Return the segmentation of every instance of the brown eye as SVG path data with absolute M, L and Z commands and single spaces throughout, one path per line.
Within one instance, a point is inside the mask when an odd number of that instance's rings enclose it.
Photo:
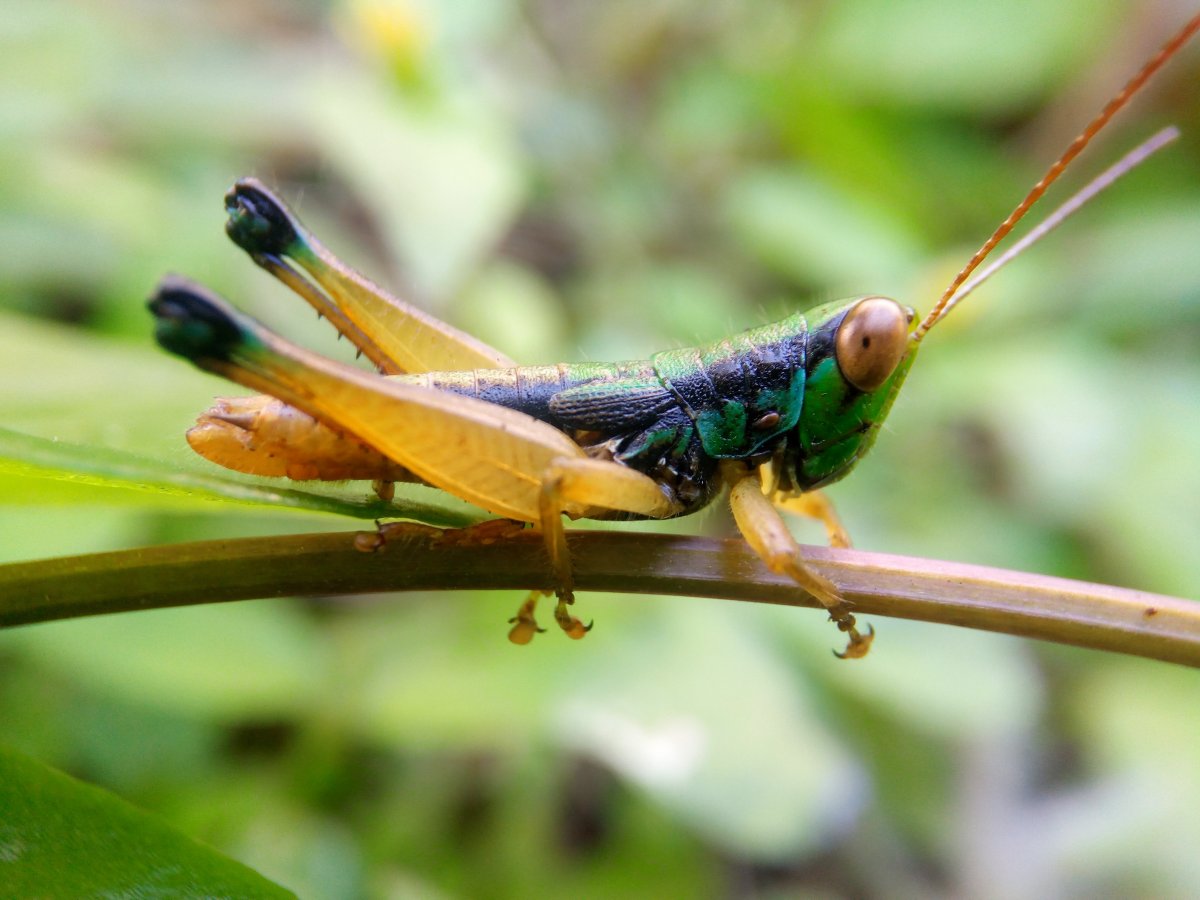
M 894 301 L 883 297 L 870 297 L 860 301 L 847 312 L 837 332 L 835 348 L 838 365 L 844 377 L 856 388 L 865 392 L 873 391 L 883 384 L 896 368 L 906 351 L 908 326 L 912 319 L 912 313 Z

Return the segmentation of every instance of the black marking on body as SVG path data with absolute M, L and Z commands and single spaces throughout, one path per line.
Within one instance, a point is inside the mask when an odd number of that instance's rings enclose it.
M 261 255 L 284 256 L 298 241 L 298 229 L 289 210 L 256 179 L 241 179 L 226 193 L 225 202 L 228 219 L 224 228 L 234 243 L 253 256 Z
M 164 349 L 198 363 L 204 360 L 227 361 L 232 353 L 245 341 L 245 335 L 236 318 L 238 314 L 216 294 L 189 280 L 178 276 L 166 276 L 160 283 L 155 293 L 148 302 L 148 307 L 156 319 L 156 339 Z

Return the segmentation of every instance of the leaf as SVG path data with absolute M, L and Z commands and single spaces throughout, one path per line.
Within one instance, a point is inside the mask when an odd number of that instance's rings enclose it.
M 258 898 L 293 897 L 292 893 L 243 865 L 187 837 L 156 818 L 95 787 L 87 785 L 0 746 L 0 880 L 7 896 L 212 898 L 217 897 Z
M 773 270 L 802 284 L 815 282 L 841 284 L 845 293 L 854 293 L 864 285 L 894 285 L 920 257 L 916 244 L 892 212 L 848 195 L 818 177 L 797 168 L 765 167 L 744 172 L 728 189 L 725 199 L 725 217 L 732 235 L 746 251 Z
M 925 623 L 896 620 L 874 623 L 881 637 L 871 649 L 871 666 L 830 665 L 826 662 L 832 644 L 828 626 L 809 617 L 785 615 L 783 610 L 771 610 L 764 614 L 774 633 L 793 643 L 800 659 L 812 666 L 816 675 L 911 732 L 959 741 L 994 739 L 1030 728 L 1040 710 L 1040 685 L 1026 645 L 1009 637 L 972 630 L 937 628 Z M 937 653 L 930 652 L 931 642 L 936 642 Z
M 186 471 L 179 466 L 117 450 L 42 439 L 0 428 L 0 484 L 6 504 L 87 503 L 100 504 L 132 502 L 143 508 L 148 504 L 180 506 L 197 499 L 333 513 L 361 518 L 409 518 L 435 525 L 458 526 L 469 524 L 475 517 L 432 504 L 404 501 L 389 504 L 379 500 L 357 500 L 328 493 L 276 487 L 279 482 Z M 121 496 L 125 490 L 158 495 L 154 497 Z M 68 486 L 45 487 L 44 481 L 66 482 Z
M 370 80 L 343 75 L 323 85 L 315 97 L 313 113 L 326 154 L 381 221 L 418 292 L 434 301 L 451 293 L 501 237 L 518 210 L 522 192 L 522 171 L 510 134 L 476 96 L 408 98 L 382 90 Z
M 1079 0 L 1061 0 L 1055 4 L 1026 0 L 997 4 L 981 0 L 949 4 L 935 0 L 913 0 L 900 4 L 879 0 L 855 0 L 832 5 L 824 19 L 809 65 L 861 99 L 947 108 L 1008 109 L 1043 90 L 1090 47 L 1105 44 L 1115 16 L 1106 6 Z
M 131 701 L 210 720 L 231 721 L 299 716 L 310 706 L 326 676 L 321 635 L 294 602 L 277 601 L 240 604 L 211 604 L 173 609 L 149 610 L 132 617 L 102 616 L 60 623 L 55 627 L 19 629 L 0 634 L 0 647 L 36 661 L 48 671 L 66 674 L 96 690 Z
M 717 844 L 734 853 L 761 860 L 786 860 L 818 846 L 855 814 L 868 795 L 863 769 L 820 719 L 811 692 L 752 630 L 741 627 L 738 612 L 698 605 L 686 615 L 643 624 L 640 635 L 610 650 L 613 657 L 565 682 L 557 726 L 564 742 L 601 760 Z

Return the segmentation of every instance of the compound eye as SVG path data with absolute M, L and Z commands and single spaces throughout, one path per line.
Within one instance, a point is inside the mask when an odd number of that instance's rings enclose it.
M 913 313 L 891 299 L 880 297 L 869 297 L 860 301 L 847 312 L 837 332 L 835 345 L 836 359 L 843 376 L 856 388 L 864 392 L 874 391 L 888 379 L 903 357 L 908 343 L 908 328 Z

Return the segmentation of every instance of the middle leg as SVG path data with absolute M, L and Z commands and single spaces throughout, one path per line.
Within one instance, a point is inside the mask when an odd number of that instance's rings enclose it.
M 651 518 L 665 518 L 680 511 L 663 486 L 648 476 L 619 463 L 596 459 L 562 458 L 551 464 L 544 474 L 539 499 L 539 522 L 554 573 L 558 600 L 554 615 L 559 627 L 572 639 L 581 639 L 592 626 L 585 625 L 569 611 L 574 602 L 572 572 L 562 515 L 580 516 L 590 509 L 620 510 Z M 528 621 L 536 628 L 531 616 L 537 598 L 531 595 L 516 618 L 520 622 Z M 523 628 L 522 636 L 533 633 Z

